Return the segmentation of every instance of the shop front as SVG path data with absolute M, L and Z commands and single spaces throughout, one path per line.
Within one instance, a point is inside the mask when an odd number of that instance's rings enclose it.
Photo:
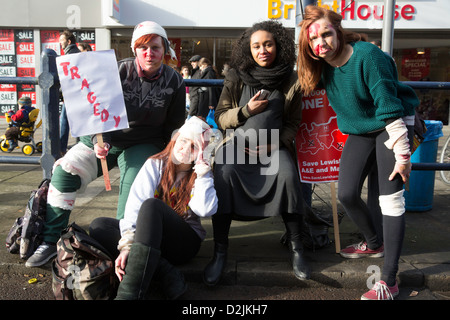
M 291 30 L 294 39 L 296 32 L 296 4 L 302 2 L 294 0 L 231 0 L 227 1 L 183 0 L 110 0 L 92 1 L 88 0 L 34 1 L 22 1 L 22 6 L 14 6 L 10 0 L 0 0 L 2 11 L 0 22 L 0 76 L 36 76 L 39 72 L 39 59 L 43 49 L 50 48 L 61 54 L 58 41 L 60 31 L 70 29 L 76 33 L 77 41 L 90 43 L 97 50 L 114 49 L 118 60 L 132 55 L 130 44 L 134 25 L 145 20 L 154 20 L 165 28 L 178 58 L 176 62 L 169 62 L 179 67 L 186 65 L 190 67 L 189 60 L 193 55 L 201 55 L 211 60 L 220 77 L 223 66 L 229 61 L 233 43 L 246 28 L 259 21 L 275 19 Z M 450 4 L 449 0 L 396 0 L 394 27 L 393 56 L 397 64 L 400 81 L 450 81 L 450 25 L 447 20 Z M 317 5 L 325 6 L 343 15 L 343 27 L 368 34 L 370 41 L 382 38 L 384 0 L 316 0 Z M 421 100 L 420 110 L 426 119 L 440 120 L 447 125 L 450 93 L 446 90 L 417 90 Z M 34 94 L 36 100 L 35 88 L 20 88 L 13 85 L 0 85 L 0 111 L 10 108 L 22 94 Z

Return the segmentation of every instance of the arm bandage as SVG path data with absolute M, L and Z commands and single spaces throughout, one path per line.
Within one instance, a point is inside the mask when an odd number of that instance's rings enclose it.
M 135 230 L 127 230 L 123 232 L 122 235 L 121 239 L 120 239 L 117 247 L 119 251 L 126 250 L 130 250 L 133 243 L 134 242 Z
M 404 122 L 401 117 L 390 124 L 386 126 L 386 130 L 390 138 L 385 142 L 386 147 L 393 150 L 395 155 L 396 162 L 400 164 L 406 164 L 410 162 L 410 155 L 411 157 L 410 146 L 408 136 L 408 131 Z

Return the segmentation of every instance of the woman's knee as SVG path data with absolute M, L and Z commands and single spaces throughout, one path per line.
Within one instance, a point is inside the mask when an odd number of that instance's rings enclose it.
M 168 207 L 163 201 L 157 198 L 149 198 L 143 202 L 139 211 L 137 224 L 153 224 L 157 221 L 161 222 L 163 220 L 163 216 L 165 211 Z
M 95 219 L 90 223 L 89 228 L 89 233 L 92 238 L 97 239 L 106 235 L 110 235 L 112 231 L 113 232 L 120 232 L 119 225 L 119 220 L 113 218 L 105 217 L 100 217 Z
M 354 189 L 353 188 L 349 188 L 339 187 L 338 190 L 338 198 L 340 202 L 344 207 L 349 206 L 350 206 L 356 203 L 360 200 L 360 196 L 358 192 Z
M 388 216 L 392 216 L 396 217 L 401 216 L 405 213 L 405 200 L 403 195 L 404 189 L 399 191 L 388 195 L 380 195 L 379 198 L 380 207 L 383 215 Z

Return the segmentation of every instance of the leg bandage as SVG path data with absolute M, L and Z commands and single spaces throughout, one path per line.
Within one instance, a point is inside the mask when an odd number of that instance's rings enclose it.
M 403 215 L 405 211 L 405 201 L 403 196 L 404 190 L 402 190 L 390 195 L 385 195 L 379 196 L 379 201 L 381 210 L 383 215 L 390 216 L 395 216 L 395 217 Z
M 63 193 L 59 191 L 51 184 L 50 184 L 48 192 L 48 196 L 47 200 L 48 204 L 54 207 L 60 208 L 64 210 L 73 210 L 74 205 L 76 197 L 76 192 L 64 193 Z
M 81 180 L 81 186 L 78 192 L 82 193 L 90 182 L 97 178 L 97 159 L 93 150 L 82 143 L 78 143 L 67 152 L 63 158 L 54 165 L 60 165 L 63 170 L 74 175 L 78 175 Z
M 395 156 L 396 162 L 400 164 L 405 164 L 409 163 L 411 154 L 410 151 L 410 146 L 408 136 L 408 131 L 404 121 L 400 118 L 390 124 L 386 126 L 386 130 L 390 138 L 384 143 L 388 149 L 393 149 Z

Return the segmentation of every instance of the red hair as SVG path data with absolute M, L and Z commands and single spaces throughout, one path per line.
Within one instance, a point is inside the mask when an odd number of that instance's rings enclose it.
M 162 37 L 156 34 L 147 34 L 140 37 L 135 41 L 134 46 L 134 51 L 139 47 L 153 40 L 154 38 L 159 37 L 161 38 L 161 42 L 164 47 L 166 46 Z
M 176 186 L 175 183 L 177 173 L 175 164 L 172 160 L 172 151 L 175 145 L 176 139 L 179 134 L 176 134 L 167 145 L 165 149 L 159 153 L 150 157 L 152 159 L 158 159 L 163 161 L 163 170 L 160 183 L 158 187 L 158 191 L 160 194 L 160 199 L 167 203 L 182 217 L 186 215 L 186 209 L 190 200 L 191 193 L 195 180 L 197 177 L 196 173 L 192 170 L 178 182 Z M 175 185 L 177 191 L 171 194 L 171 190 Z

